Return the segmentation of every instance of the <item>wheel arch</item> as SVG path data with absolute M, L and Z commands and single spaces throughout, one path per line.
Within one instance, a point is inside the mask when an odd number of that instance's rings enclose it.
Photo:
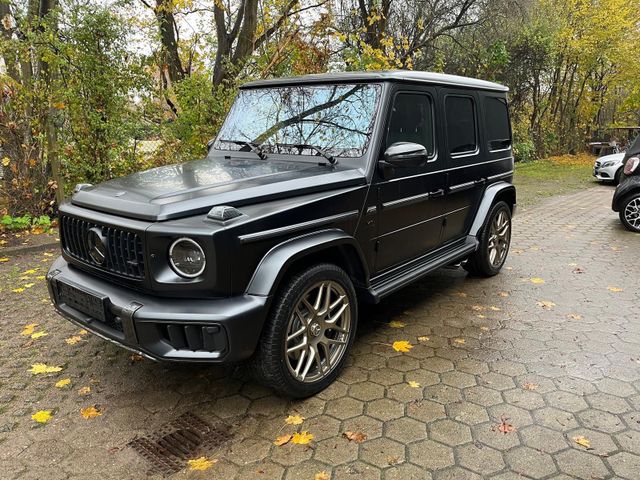
M 288 240 L 277 245 L 267 252 L 258 265 L 246 289 L 246 294 L 264 296 L 270 296 L 276 292 L 284 278 L 317 263 L 334 263 L 345 270 L 356 287 L 369 287 L 369 269 L 357 241 L 351 236 L 339 229 L 329 229 L 303 235 Z
M 500 201 L 505 201 L 509 206 L 513 215 L 515 211 L 516 201 L 516 189 L 512 184 L 502 181 L 490 185 L 486 188 L 472 224 L 469 234 L 476 237 L 484 225 L 487 217 L 493 205 Z

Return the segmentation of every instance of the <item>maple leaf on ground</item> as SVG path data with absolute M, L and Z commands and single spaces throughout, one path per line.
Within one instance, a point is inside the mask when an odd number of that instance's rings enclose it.
M 56 373 L 61 371 L 63 367 L 55 366 L 49 366 L 43 363 L 37 363 L 32 365 L 28 371 L 33 374 L 39 374 Z
M 296 414 L 297 415 L 290 415 L 285 419 L 285 423 L 289 425 L 298 425 L 302 424 L 305 419 L 305 418 L 300 415 Z
M 21 293 L 25 291 L 25 288 L 19 287 L 17 288 L 12 289 L 12 292 L 15 293 Z
M 539 386 L 538 384 L 529 382 L 527 382 L 522 385 L 522 387 L 523 389 L 528 390 L 536 390 Z
M 187 465 L 188 463 L 189 470 L 196 471 L 204 471 L 209 469 L 219 461 L 217 460 L 210 460 L 203 456 L 198 458 L 188 460 Z
M 390 322 L 389 322 L 388 326 L 392 328 L 404 328 L 406 325 L 406 323 L 400 321 L 394 320 Z
M 79 335 L 75 335 L 64 340 L 69 345 L 74 345 L 78 343 L 82 340 L 82 337 L 78 336 Z
M 57 382 L 56 382 L 54 386 L 57 388 L 63 388 L 67 386 L 71 383 L 71 380 L 68 378 L 64 378 L 66 379 L 62 379 Z
M 21 331 L 20 335 L 25 336 L 30 336 L 34 333 L 35 329 L 39 324 L 35 323 L 34 323 L 29 324 L 24 326 L 22 331 Z
M 419 382 L 415 381 L 407 381 L 408 385 L 413 388 L 419 388 L 421 386 Z
M 395 341 L 392 345 L 393 349 L 399 352 L 403 352 L 406 353 L 410 351 L 413 347 L 408 341 L 404 340 L 400 341 Z
M 87 335 L 90 332 L 86 331 L 88 330 L 82 329 L 77 332 L 78 335 L 83 336 Z
M 530 282 L 534 284 L 544 284 L 545 282 L 545 280 L 541 278 L 537 277 L 532 277 L 534 278 L 530 278 Z
M 277 437 L 275 441 L 272 443 L 277 446 L 281 446 L 286 444 L 292 439 L 293 435 L 291 434 L 285 434 Z
M 497 430 L 505 435 L 513 432 L 516 430 L 514 426 L 508 422 L 509 418 L 504 416 L 502 416 L 499 424 L 495 425 L 492 428 L 493 431 Z
M 23 272 L 22 271 L 22 275 L 32 275 L 36 273 L 37 271 L 37 269 L 29 269 Z
M 4 263 L 9 261 L 9 258 L 7 257 L 3 257 L 1 258 L 0 259 L 0 263 Z
M 49 334 L 44 331 L 38 331 L 40 332 L 36 332 L 31 335 L 31 339 L 38 339 L 48 335 Z
M 358 431 L 359 432 L 349 431 L 345 431 L 342 435 L 350 441 L 352 441 L 356 443 L 361 443 L 366 440 L 367 436 L 363 433 Z
M 291 442 L 295 444 L 299 444 L 304 445 L 309 443 L 314 437 L 312 434 L 306 431 L 303 431 L 298 433 L 294 433 L 291 439 Z
M 314 480 L 330 480 L 330 476 L 326 471 L 322 471 L 317 473 L 316 473 L 314 477 Z
M 587 449 L 591 449 L 590 440 L 585 437 L 581 435 L 573 437 L 573 441 L 579 445 L 586 448 Z
M 49 410 L 40 410 L 32 415 L 31 418 L 35 421 L 39 423 L 47 423 L 52 417 L 52 412 Z
M 95 406 L 90 406 L 84 408 L 80 410 L 80 412 L 83 418 L 87 419 L 91 419 L 102 415 L 102 412 Z

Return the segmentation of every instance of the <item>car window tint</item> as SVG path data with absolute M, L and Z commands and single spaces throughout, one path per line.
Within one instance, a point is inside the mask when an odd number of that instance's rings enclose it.
M 434 133 L 431 97 L 425 94 L 403 93 L 399 93 L 395 98 L 387 135 L 387 139 L 386 143 L 387 147 L 398 142 L 413 142 L 424 146 L 431 157 L 434 153 Z
M 485 123 L 488 141 L 489 149 L 493 151 L 497 150 L 506 149 L 511 146 L 511 135 L 509 123 L 508 109 L 506 100 L 502 98 L 490 97 L 486 97 L 484 103 Z
M 448 96 L 445 102 L 448 142 L 450 154 L 458 154 L 476 151 L 477 146 L 475 117 L 475 108 L 473 99 L 469 97 L 457 96 Z

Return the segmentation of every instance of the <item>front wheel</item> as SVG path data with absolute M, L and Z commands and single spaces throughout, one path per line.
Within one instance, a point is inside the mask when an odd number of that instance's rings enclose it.
M 298 398 L 307 397 L 319 392 L 332 383 L 338 375 L 345 362 L 356 332 L 358 312 L 356 295 L 352 282 L 343 269 L 331 264 L 319 264 L 293 276 L 284 286 L 275 299 L 271 314 L 264 329 L 253 363 L 253 369 L 258 380 L 286 396 Z
M 511 210 L 505 202 L 501 201 L 494 204 L 490 211 L 485 225 L 479 235 L 479 247 L 467 260 L 462 266 L 472 275 L 489 276 L 496 275 L 500 271 L 506 260 L 510 245 L 511 235 Z
M 620 220 L 627 229 L 633 232 L 640 233 L 640 192 L 635 192 L 625 198 L 622 203 L 619 213 Z

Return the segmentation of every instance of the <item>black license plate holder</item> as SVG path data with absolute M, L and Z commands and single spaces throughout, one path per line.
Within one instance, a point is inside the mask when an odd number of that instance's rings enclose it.
M 109 317 L 109 308 L 108 310 L 109 301 L 108 297 L 68 283 L 58 281 L 57 286 L 59 303 L 63 303 L 70 307 L 99 321 L 106 323 Z

